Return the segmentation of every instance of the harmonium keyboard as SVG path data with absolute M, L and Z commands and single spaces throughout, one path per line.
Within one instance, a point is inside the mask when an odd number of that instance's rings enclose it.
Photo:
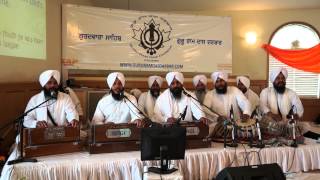
M 205 148 L 211 147 L 211 140 L 212 139 L 208 138 L 209 131 L 209 127 L 203 123 L 201 122 L 180 122 L 180 126 L 186 128 L 186 149 Z
M 122 124 L 113 124 L 91 125 L 91 128 L 89 136 L 89 150 L 90 154 L 102 153 L 121 152 L 132 151 L 136 151 L 140 150 L 140 139 L 141 129 L 136 127 L 136 124 L 130 124 L 124 123 Z
M 50 155 L 68 153 L 80 151 L 83 149 L 83 144 L 80 140 L 80 128 L 78 127 L 75 128 L 71 127 L 50 127 L 46 128 L 23 128 L 23 151 L 25 157 L 32 157 Z

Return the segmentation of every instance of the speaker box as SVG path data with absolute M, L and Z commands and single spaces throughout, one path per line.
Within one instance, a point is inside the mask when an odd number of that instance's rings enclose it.
M 274 164 L 267 164 L 250 166 L 232 167 L 228 167 L 219 172 L 216 178 L 216 180 L 285 180 L 284 172 L 283 174 L 281 167 L 276 163 L 272 163 Z

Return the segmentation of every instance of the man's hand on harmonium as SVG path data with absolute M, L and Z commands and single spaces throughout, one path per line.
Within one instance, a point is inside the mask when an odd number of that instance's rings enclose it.
M 242 122 L 246 122 L 250 117 L 250 115 L 246 114 L 242 114 L 241 116 L 241 120 Z
M 67 126 L 70 127 L 74 127 L 72 128 L 78 127 L 79 123 L 79 121 L 74 119 L 75 120 L 71 120 L 73 121 L 69 122 Z
M 198 120 L 201 122 L 206 125 L 210 124 L 209 123 L 209 119 L 205 118 L 206 117 L 202 117 Z
M 173 117 L 171 117 L 167 119 L 167 123 L 170 124 L 175 124 L 177 121 L 177 119 Z
M 46 121 L 38 121 L 36 125 L 36 128 L 47 128 L 48 126 Z
M 145 121 L 141 119 L 137 119 L 132 122 L 137 125 L 138 128 L 141 128 L 145 126 Z

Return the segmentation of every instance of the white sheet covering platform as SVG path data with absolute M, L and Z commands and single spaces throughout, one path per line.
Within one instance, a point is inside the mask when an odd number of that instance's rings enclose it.
M 5 165 L 2 173 L 1 180 L 10 179 L 21 179 L 54 180 L 62 180 L 66 179 L 79 180 L 85 180 L 89 179 L 94 180 L 104 179 L 117 180 L 135 180 L 142 179 L 143 165 L 151 165 L 152 162 L 143 163 L 140 159 L 140 151 L 133 152 L 111 153 L 89 155 L 88 151 L 69 154 L 55 155 L 39 157 L 36 159 L 40 162 L 34 163 L 23 163 L 12 165 Z M 298 148 L 286 147 L 272 147 L 260 149 L 256 148 L 248 148 L 240 145 L 237 149 L 233 148 L 228 148 L 224 150 L 223 144 L 212 144 L 212 148 L 197 149 L 187 150 L 185 156 L 185 160 L 173 161 L 173 165 L 177 166 L 184 179 L 211 179 L 217 175 L 223 168 L 230 166 L 242 166 L 247 164 L 247 158 L 250 165 L 259 164 L 259 155 L 260 153 L 261 163 L 278 163 L 282 168 L 284 172 L 299 172 L 320 169 L 320 145 L 311 139 L 306 139 L 306 145 L 299 145 Z M 15 159 L 16 155 L 16 149 L 9 158 L 9 160 Z

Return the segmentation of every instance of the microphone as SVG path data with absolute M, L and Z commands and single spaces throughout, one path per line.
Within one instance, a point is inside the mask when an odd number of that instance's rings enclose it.
M 187 109 L 188 106 L 186 106 L 181 116 L 181 119 L 184 120 L 186 115 Z
M 120 99 L 126 98 L 127 99 L 130 101 L 124 94 L 124 90 L 120 91 Z
M 180 121 L 185 119 L 186 114 L 187 110 L 187 107 L 189 106 L 186 105 L 183 112 L 179 114 L 181 115 L 180 116 L 177 121 L 177 124 L 180 124 Z
M 293 105 L 292 104 L 291 108 L 286 116 L 287 119 L 293 119 L 294 112 L 293 111 L 293 110 L 295 106 Z
M 250 117 L 251 118 L 256 118 L 254 117 L 258 116 L 257 110 L 258 112 L 257 108 L 259 107 L 256 107 L 253 111 Z
M 233 107 L 231 104 L 230 112 L 229 116 L 232 121 L 234 120 Z
M 56 91 L 52 90 L 51 92 L 50 90 L 50 98 L 55 99 L 57 99 L 58 93 Z

